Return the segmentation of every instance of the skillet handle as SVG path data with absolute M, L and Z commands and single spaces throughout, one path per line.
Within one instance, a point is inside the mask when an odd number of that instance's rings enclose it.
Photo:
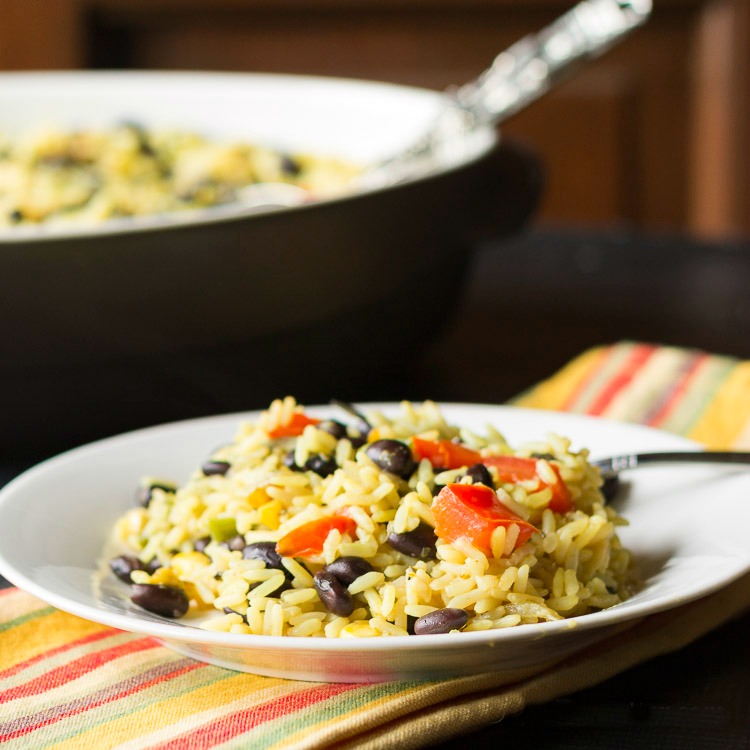
M 497 56 L 491 66 L 475 80 L 461 86 L 455 93 L 457 103 L 472 115 L 474 123 L 493 123 L 498 124 L 536 100 L 587 62 L 601 55 L 648 20 L 652 9 L 652 0 L 583 0 L 544 29 L 523 38 Z

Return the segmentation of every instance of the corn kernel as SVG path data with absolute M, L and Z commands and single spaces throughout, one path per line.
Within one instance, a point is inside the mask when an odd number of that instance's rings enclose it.
M 280 525 L 280 514 L 282 505 L 280 500 L 276 499 L 266 503 L 259 508 L 259 519 L 261 524 L 272 530 L 278 529 Z

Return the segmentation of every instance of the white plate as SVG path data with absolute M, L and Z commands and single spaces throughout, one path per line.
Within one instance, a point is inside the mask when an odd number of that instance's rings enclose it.
M 171 424 L 134 432 L 79 448 L 43 463 L 14 480 L 0 492 L 0 572 L 13 583 L 58 608 L 113 627 L 157 637 L 169 647 L 201 661 L 263 675 L 296 679 L 352 682 L 391 679 L 440 678 L 523 667 L 559 659 L 643 617 L 702 597 L 750 571 L 750 550 L 745 531 L 750 522 L 750 472 L 730 467 L 673 466 L 638 470 L 630 475 L 632 482 L 620 509 L 631 525 L 621 530 L 621 539 L 633 552 L 646 574 L 646 587 L 629 601 L 601 612 L 571 619 L 488 632 L 374 639 L 312 639 L 213 633 L 135 611 L 124 596 L 97 596 L 93 581 L 104 541 L 114 520 L 134 503 L 134 491 L 143 475 L 156 475 L 184 481 L 215 447 L 231 439 L 241 419 L 253 416 L 236 414 Z M 589 446 L 593 457 L 634 450 L 662 450 L 698 447 L 694 443 L 657 430 L 575 415 L 479 405 L 443 405 L 448 421 L 480 430 L 491 421 L 513 443 L 538 439 L 551 432 L 571 437 L 574 449 Z M 317 408 L 310 413 L 330 413 L 331 409 Z M 385 411 L 397 408 L 380 404 Z

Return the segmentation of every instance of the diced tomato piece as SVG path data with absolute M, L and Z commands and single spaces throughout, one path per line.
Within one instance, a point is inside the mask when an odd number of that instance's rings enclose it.
M 558 466 L 552 463 L 549 464 L 556 477 L 556 481 L 548 484 L 539 477 L 537 465 L 538 459 L 512 456 L 485 456 L 480 460 L 484 465 L 496 468 L 499 483 L 515 483 L 538 479 L 540 489 L 549 487 L 553 493 L 548 507 L 555 512 L 565 513 L 573 508 L 573 504 L 570 491 L 561 476 Z
M 427 458 L 433 466 L 448 470 L 476 464 L 482 460 L 479 452 L 459 443 L 455 443 L 449 440 L 430 441 L 416 437 L 412 437 L 412 452 L 417 461 Z
M 301 435 L 307 426 L 318 424 L 320 420 L 308 416 L 302 412 L 294 412 L 288 422 L 277 426 L 268 432 L 269 438 L 276 439 L 286 437 L 295 437 Z
M 487 456 L 483 457 L 482 461 L 486 466 L 496 468 L 500 483 L 513 483 L 531 480 L 537 477 L 536 459 L 521 457 L 501 455 L 495 456 Z
M 357 525 L 354 520 L 345 516 L 336 515 L 311 521 L 292 530 L 278 541 L 276 545 L 276 552 L 283 557 L 308 557 L 322 553 L 324 543 L 330 532 L 336 528 L 342 535 L 348 534 L 353 538 L 356 531 Z
M 555 483 L 547 483 L 539 477 L 537 465 L 538 459 L 529 457 L 503 456 L 483 456 L 478 452 L 464 445 L 447 440 L 432 441 L 414 437 L 412 441 L 412 451 L 416 460 L 427 458 L 434 467 L 447 470 L 470 466 L 480 463 L 496 469 L 499 483 L 515 483 L 537 479 L 540 489 L 550 487 L 552 494 L 549 506 L 554 512 L 565 513 L 574 507 L 569 489 L 562 478 L 557 465 L 549 463 L 556 477 Z
M 435 521 L 435 531 L 439 539 L 450 542 L 466 537 L 476 548 L 491 554 L 491 539 L 493 531 L 500 526 L 508 527 L 512 524 L 517 524 L 520 530 L 516 546 L 526 542 L 536 528 L 515 514 L 499 501 L 494 491 L 485 485 L 477 484 L 449 484 L 443 488 L 433 502 L 432 508 Z

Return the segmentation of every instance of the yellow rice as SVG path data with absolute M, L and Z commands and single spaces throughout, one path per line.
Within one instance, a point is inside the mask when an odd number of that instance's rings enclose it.
M 540 455 L 539 475 L 556 465 L 570 492 L 574 507 L 564 515 L 547 508 L 551 493 L 532 482 L 495 486 L 499 500 L 537 529 L 526 542 L 516 547 L 519 526 L 498 527 L 492 535 L 491 552 L 484 552 L 462 537 L 451 543 L 438 539 L 435 560 L 419 560 L 395 550 L 387 541 L 388 532 L 405 533 L 423 523 L 434 527 L 432 508 L 435 485 L 461 477 L 461 470 L 436 474 L 424 458 L 407 481 L 382 470 L 347 438 L 339 440 L 310 424 L 298 438 L 271 439 L 268 433 L 303 409 L 290 397 L 274 402 L 254 424 L 241 424 L 233 442 L 212 453 L 211 459 L 230 463 L 226 476 L 205 476 L 200 469 L 174 493 L 155 489 L 149 506 L 133 508 L 118 520 L 113 530 L 113 542 L 146 563 L 156 558 L 162 566 L 152 574 L 137 570 L 130 575 L 135 583 L 164 583 L 182 588 L 192 600 L 187 618 L 210 630 L 245 634 L 351 638 L 409 634 L 411 620 L 445 607 L 466 610 L 468 618 L 464 631 L 490 630 L 562 619 L 594 612 L 627 599 L 634 585 L 629 556 L 617 537 L 616 527 L 625 523 L 602 498 L 600 473 L 587 462 L 588 450 L 573 451 L 568 439 L 554 434 L 535 444 L 512 448 L 494 426 L 481 436 L 446 423 L 436 403 L 403 403 L 399 415 L 367 414 L 374 428 L 368 439 L 392 438 L 407 441 L 415 434 L 432 440 L 458 438 L 482 454 Z M 334 514 L 343 508 L 357 522 L 354 536 L 331 530 L 319 554 L 300 559 L 283 558 L 283 570 L 267 569 L 261 560 L 247 558 L 214 539 L 199 553 L 194 542 L 209 535 L 211 519 L 231 518 L 245 543 L 278 540 L 303 523 Z M 373 568 L 347 586 L 356 606 L 346 618 L 328 611 L 314 588 L 314 573 L 341 556 L 363 557 Z M 286 468 L 282 460 L 291 451 L 299 467 L 309 456 L 320 452 L 336 457 L 338 468 L 328 476 Z M 291 578 L 291 588 L 274 594 L 285 577 Z
M 36 224 L 96 224 L 106 219 L 199 209 L 241 200 L 243 188 L 259 183 L 285 183 L 301 188 L 313 199 L 328 197 L 349 189 L 360 168 L 335 158 L 319 154 L 290 154 L 258 144 L 223 142 L 186 131 L 156 131 L 127 123 L 109 128 L 70 130 L 43 127 L 12 138 L 0 136 L 0 227 Z

